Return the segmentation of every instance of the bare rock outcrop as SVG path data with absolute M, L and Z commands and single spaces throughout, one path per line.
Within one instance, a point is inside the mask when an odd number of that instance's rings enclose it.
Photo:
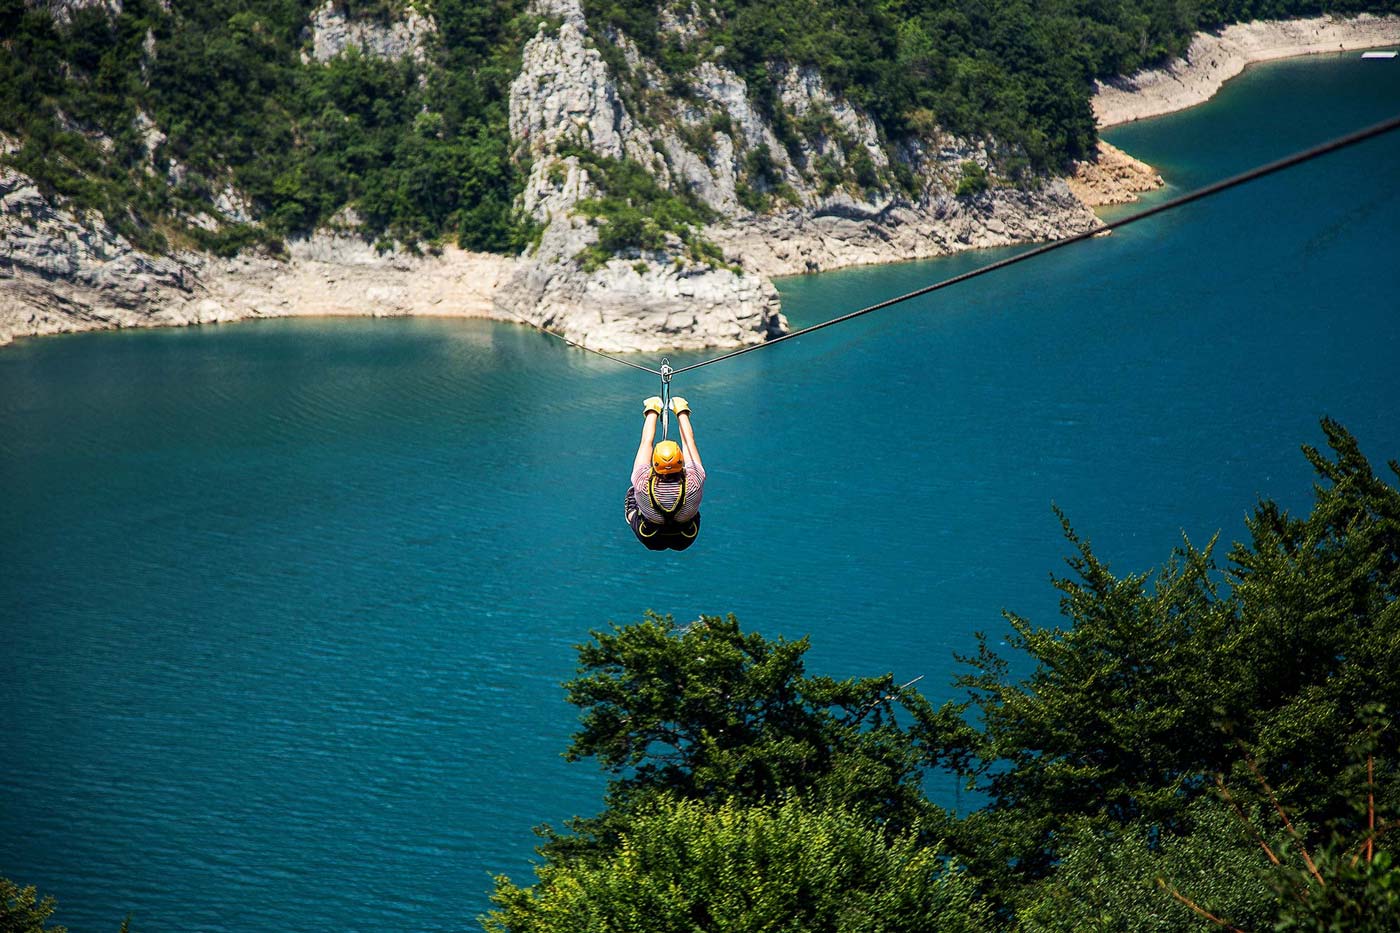
M 515 267 L 513 258 L 445 247 L 434 254 L 414 255 L 399 251 L 382 252 L 360 237 L 322 234 L 289 242 L 285 258 L 250 254 L 224 259 L 188 253 L 175 257 L 158 257 L 142 252 L 96 217 L 83 217 L 49 202 L 26 175 L 0 166 L 0 346 L 18 337 L 87 330 L 216 323 L 248 318 L 311 315 L 394 316 L 398 315 L 491 316 L 493 296 Z
M 123 9 L 121 0 L 25 0 L 26 5 L 33 9 L 46 9 L 59 25 L 66 25 L 72 22 L 74 13 L 80 10 L 92 8 L 98 9 L 111 19 L 120 15 Z
M 1099 222 L 1069 190 L 1063 181 L 1055 180 L 1034 191 L 1006 187 L 964 197 L 941 196 L 919 204 L 899 200 L 871 213 L 825 211 L 814 213 L 793 210 L 777 215 L 745 218 L 709 231 L 728 257 L 743 258 L 746 266 L 767 275 L 790 275 L 862 265 L 938 257 L 965 250 L 1060 238 L 1094 228 Z
M 223 319 L 299 316 L 402 316 L 406 315 L 482 317 L 491 315 L 493 294 L 514 267 L 510 257 L 471 252 L 448 246 L 434 253 L 413 255 L 402 251 L 381 251 L 359 236 L 323 233 L 289 242 L 284 259 L 245 255 L 230 259 L 207 259 L 197 268 L 204 289 L 200 300 L 205 316 Z
M 1099 140 L 1095 159 L 1076 162 L 1073 173 L 1066 181 L 1071 192 L 1086 205 L 1090 207 L 1136 202 L 1140 193 L 1162 187 L 1165 181 L 1152 167 L 1104 141 Z
M 499 314 L 522 318 L 594 348 L 613 351 L 735 345 L 762 340 L 785 330 L 776 290 L 765 279 L 660 251 L 613 258 L 592 269 L 577 258 L 599 238 L 596 226 L 575 210 L 579 202 L 598 193 L 597 182 L 572 148 L 581 147 L 607 159 L 630 160 L 644 166 L 664 185 L 671 184 L 665 159 L 625 105 L 617 85 L 593 42 L 577 0 L 550 0 L 535 7 L 540 14 L 557 18 L 559 23 L 544 22 L 524 49 L 522 69 L 510 88 L 510 124 L 513 137 L 531 160 L 532 170 L 523 195 L 523 206 L 543 228 L 539 241 L 495 296 Z
M 426 57 L 425 45 L 437 30 L 432 17 L 425 17 L 410 5 L 401 18 L 390 22 L 349 18 L 335 0 L 327 0 L 312 15 L 309 28 L 312 42 L 312 57 L 318 62 L 326 62 L 352 48 L 372 57 L 396 60 L 408 57 L 421 61 Z
M 797 195 L 803 205 L 769 213 L 752 213 L 731 218 L 710 228 L 708 233 L 731 261 L 743 261 L 745 268 L 769 276 L 825 271 L 850 266 L 931 258 L 964 250 L 1059 238 L 1093 228 L 1100 222 L 1060 179 L 1041 178 L 1023 187 L 997 176 L 995 156 L 983 146 L 945 134 L 937 144 L 908 143 L 895 152 L 918 182 L 913 194 L 887 184 L 854 193 L 847 188 L 825 191 L 811 177 L 801 176 Z M 989 179 L 985 190 L 960 196 L 955 193 L 964 165 L 975 165 Z M 877 148 L 872 126 L 871 136 L 854 138 L 863 152 Z M 813 161 L 820 150 L 815 145 L 798 153 Z

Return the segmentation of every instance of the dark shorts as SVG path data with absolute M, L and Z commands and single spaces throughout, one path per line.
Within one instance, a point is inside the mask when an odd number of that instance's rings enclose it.
M 700 516 L 698 512 L 693 519 L 673 529 L 663 529 L 648 522 L 642 517 L 633 497 L 633 488 L 629 485 L 625 497 L 624 512 L 626 520 L 637 538 L 646 548 L 653 550 L 684 550 L 693 544 L 697 537 L 700 525 Z

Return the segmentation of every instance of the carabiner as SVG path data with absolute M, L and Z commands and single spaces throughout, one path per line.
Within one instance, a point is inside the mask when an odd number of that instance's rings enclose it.
M 673 372 L 668 358 L 662 357 L 660 370 L 661 384 L 663 440 L 669 439 L 669 414 L 671 395 L 670 384 Z

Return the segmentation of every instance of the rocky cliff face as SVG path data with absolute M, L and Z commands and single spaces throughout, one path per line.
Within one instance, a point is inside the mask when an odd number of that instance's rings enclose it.
M 189 266 L 180 260 L 143 254 L 96 217 L 81 218 L 48 202 L 27 176 L 0 166 L 0 345 L 18 334 L 38 334 L 106 327 L 185 322 L 173 308 L 183 309 L 197 282 Z
M 1098 221 L 1059 179 L 1040 179 L 1029 187 L 1015 187 L 996 173 L 996 152 L 945 134 L 892 147 L 870 115 L 828 90 L 816 70 L 775 63 L 774 79 L 785 132 L 780 135 L 773 112 L 762 113 L 741 76 L 708 60 L 677 81 L 647 60 L 624 34 L 594 32 L 576 0 L 538 0 L 533 8 L 542 18 L 511 92 L 511 130 L 531 168 L 522 204 L 544 228 L 538 247 L 497 298 L 502 307 L 593 346 L 621 349 L 721 345 L 761 340 L 785 329 L 768 276 L 941 255 L 961 249 L 1059 237 L 1091 228 Z M 580 149 L 643 166 L 664 190 L 691 193 L 716 219 L 699 234 L 717 247 L 722 260 L 703 263 L 687 258 L 678 240 L 667 250 L 625 252 L 591 272 L 577 258 L 598 239 L 598 221 L 578 210 L 580 202 L 598 195 L 597 180 L 576 153 Z M 662 26 L 685 39 L 702 34 L 709 13 L 690 0 L 663 10 Z M 954 194 L 969 163 L 986 176 L 985 190 L 959 197 Z
M 422 61 L 426 55 L 426 43 L 437 30 L 431 17 L 425 17 L 410 7 L 401 19 L 386 23 L 350 19 L 333 0 L 328 0 L 313 12 L 309 27 L 312 43 L 312 56 L 316 61 L 325 62 L 353 48 L 366 55 L 395 60 L 407 57 Z

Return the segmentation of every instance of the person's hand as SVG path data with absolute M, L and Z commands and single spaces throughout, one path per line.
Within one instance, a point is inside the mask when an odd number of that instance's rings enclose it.
M 644 400 L 644 413 L 654 413 L 658 415 L 662 412 L 662 399 L 658 396 L 653 396 Z
M 690 412 L 690 408 L 688 402 L 685 398 L 677 396 L 672 396 L 670 404 L 671 410 L 677 415 Z

